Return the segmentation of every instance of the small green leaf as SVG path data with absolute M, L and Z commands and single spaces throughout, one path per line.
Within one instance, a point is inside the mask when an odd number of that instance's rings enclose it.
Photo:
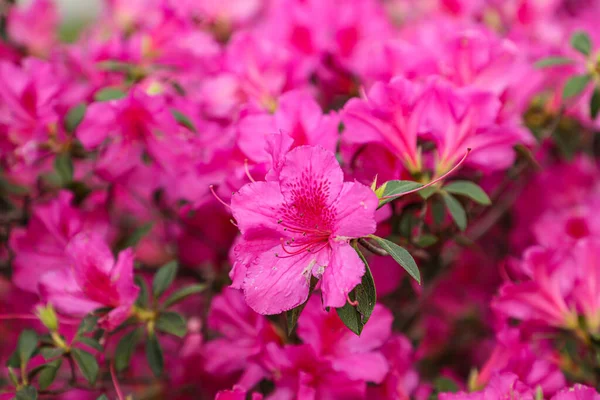
M 318 283 L 318 279 L 311 275 L 311 279 L 309 291 L 309 296 L 307 300 L 302 304 L 290 310 L 286 311 L 285 315 L 286 319 L 287 333 L 290 337 L 297 324 L 298 319 L 302 312 L 308 302 L 308 300 L 312 294 L 317 283 Z
M 54 168 L 59 178 L 62 185 L 64 186 L 73 180 L 74 169 L 70 153 L 61 153 L 56 156 L 54 163 Z
M 405 249 L 393 242 L 379 237 L 374 235 L 369 235 L 369 239 L 370 238 L 376 241 L 379 246 L 383 249 L 399 264 L 408 272 L 408 274 L 420 284 L 421 284 L 421 279 L 419 270 L 411 254 Z
M 449 392 L 454 393 L 458 392 L 459 388 L 457 384 L 452 380 L 448 378 L 444 377 L 438 377 L 434 382 L 434 386 L 439 393 Z
M 173 116 L 177 121 L 180 124 L 184 126 L 190 130 L 195 133 L 197 133 L 197 130 L 192 122 L 189 117 L 177 110 L 173 109 L 172 108 L 171 112 Z
M 589 36 L 586 32 L 580 31 L 572 35 L 570 42 L 572 47 L 573 48 L 582 54 L 588 56 L 590 55 L 592 47 L 592 43 Z
M 64 125 L 66 130 L 70 133 L 74 132 L 79 125 L 82 121 L 85 115 L 87 107 L 85 103 L 79 103 L 68 111 L 65 117 Z
M 103 352 L 104 350 L 103 346 L 96 340 L 90 337 L 82 337 L 78 339 L 78 342 L 90 347 L 100 352 Z
M 586 87 L 593 77 L 589 73 L 584 75 L 576 75 L 569 78 L 565 84 L 562 95 L 563 99 L 571 98 L 580 94 Z
M 600 111 L 600 86 L 596 86 L 593 93 L 590 103 L 590 113 L 592 120 L 596 119 L 597 116 Z
M 469 181 L 460 180 L 451 182 L 443 188 L 447 192 L 454 194 L 465 196 L 480 204 L 485 205 L 490 205 L 491 201 L 489 197 L 482 188 L 473 182 Z
M 177 261 L 171 261 L 163 266 L 158 270 L 154 276 L 152 286 L 153 294 L 154 298 L 159 298 L 164 292 L 172 283 L 177 273 L 178 266 Z
M 435 184 L 434 186 L 430 186 L 418 192 L 421 197 L 425 200 L 429 199 L 430 197 L 439 191 L 439 189 Z
M 18 345 L 17 349 L 19 360 L 21 365 L 26 365 L 34 353 L 38 345 L 39 338 L 36 332 L 32 330 L 23 330 L 18 339 Z
M 412 181 L 400 180 L 393 180 L 387 182 L 382 185 L 383 189 L 382 198 L 380 199 L 379 206 L 380 207 L 394 200 L 399 197 L 404 193 L 417 189 L 424 185 L 417 182 Z M 381 186 L 378 190 L 378 193 L 381 189 Z M 386 197 L 393 197 L 391 198 L 384 198 Z
M 97 400 L 109 400 L 107 396 L 104 394 L 103 394 L 96 399 Z
M 162 332 L 171 334 L 178 337 L 184 337 L 187 331 L 186 321 L 179 313 L 173 312 L 164 312 L 160 314 L 158 319 L 156 323 L 156 329 Z
M 123 249 L 136 246 L 142 238 L 148 234 L 151 230 L 153 226 L 153 222 L 149 222 L 137 227 L 124 241 L 123 241 L 119 247 Z
M 163 304 L 163 308 L 167 308 L 178 303 L 188 297 L 194 294 L 200 293 L 206 289 L 206 285 L 200 284 L 194 284 L 196 285 L 187 286 L 180 289 L 174 292 L 167 298 Z
M 162 349 L 155 334 L 151 333 L 148 337 L 146 344 L 146 357 L 150 367 L 153 373 L 156 377 L 160 377 L 162 375 L 164 367 L 164 362 Z
M 56 377 L 58 371 L 62 364 L 62 358 L 53 361 L 45 365 L 41 371 L 38 376 L 38 381 L 40 390 L 44 390 L 48 388 L 54 381 Z
M 536 68 L 542 68 L 554 66 L 558 66 L 572 64 L 574 61 L 570 59 L 565 57 L 547 57 L 536 62 L 535 65 Z
M 77 335 L 78 336 L 88 333 L 92 332 L 97 326 L 99 318 L 98 317 L 91 314 L 87 314 L 82 320 L 78 328 Z
M 446 215 L 445 207 L 441 200 L 437 197 L 432 201 L 431 205 L 431 209 L 433 220 L 435 226 L 439 226 L 444 222 Z
M 462 205 L 455 197 L 448 193 L 443 193 L 442 195 L 446 206 L 458 228 L 462 231 L 466 230 L 467 223 L 467 219 L 466 212 Z
M 38 396 L 38 393 L 35 387 L 31 386 L 26 386 L 19 390 L 16 394 L 15 399 L 18 400 L 37 400 Z
M 336 309 L 337 314 L 347 327 L 353 332 L 359 336 L 362 332 L 364 326 L 370 318 L 376 303 L 376 293 L 375 284 L 370 270 L 366 260 L 356 245 L 352 245 L 365 265 L 365 273 L 362 278 L 361 283 L 352 290 L 349 294 L 349 298 L 353 301 L 357 301 L 358 305 L 354 306 L 347 302 L 343 307 Z
M 44 347 L 40 349 L 40 352 L 44 359 L 47 360 L 57 357 L 63 354 L 64 350 L 60 348 L 59 348 Z
M 94 97 L 95 101 L 100 102 L 121 99 L 127 95 L 122 90 L 114 87 L 108 87 L 102 89 L 95 93 Z
M 97 361 L 95 357 L 90 353 L 86 351 L 79 349 L 74 349 L 70 350 L 73 358 L 79 369 L 85 378 L 91 385 L 95 384 L 98 374 L 99 370 L 99 366 Z
M 433 245 L 438 242 L 438 238 L 434 235 L 428 234 L 423 234 L 421 235 L 415 239 L 415 244 L 420 247 L 423 248 L 429 247 Z
M 56 331 L 58 328 L 58 318 L 52 304 L 49 304 L 45 306 L 40 305 L 36 307 L 36 314 L 42 323 L 48 330 L 52 331 Z
M 137 328 L 123 336 L 119 342 L 115 351 L 115 357 L 114 361 L 116 370 L 120 372 L 124 370 L 129 366 L 131 359 L 140 340 L 142 336 L 142 328 Z
M 10 381 L 12 382 L 13 386 L 15 386 L 15 387 L 19 385 L 19 379 L 14 371 L 15 370 L 11 367 L 7 367 L 8 372 Z
M 149 303 L 149 292 L 148 287 L 144 278 L 138 275 L 134 277 L 134 281 L 136 285 L 140 288 L 140 291 L 137 300 L 136 298 L 136 303 L 139 307 L 146 308 Z

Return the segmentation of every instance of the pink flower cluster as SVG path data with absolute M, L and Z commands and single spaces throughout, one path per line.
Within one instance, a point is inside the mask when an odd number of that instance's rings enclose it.
M 99 10 L 91 20 L 70 20 L 54 0 L 0 4 L 0 321 L 0 399 L 99 399 L 117 398 L 325 400 L 462 400 L 600 400 L 600 239 L 600 73 L 600 0 L 98 0 Z

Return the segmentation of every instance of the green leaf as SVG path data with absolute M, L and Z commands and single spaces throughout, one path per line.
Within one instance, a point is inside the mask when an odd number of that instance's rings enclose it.
M 52 384 L 56 377 L 58 371 L 62 364 L 62 358 L 53 361 L 45 365 L 41 371 L 38 376 L 38 381 L 40 390 L 44 390 L 48 388 Z
M 592 43 L 590 37 L 586 32 L 580 31 L 573 34 L 570 41 L 572 48 L 573 48 L 582 54 L 588 56 L 590 55 L 592 47 Z
M 26 365 L 36 349 L 38 345 L 39 338 L 36 332 L 32 330 L 23 330 L 18 339 L 18 343 L 17 350 L 21 366 L 22 365 Z
M 197 133 L 197 130 L 193 123 L 190 119 L 189 117 L 177 110 L 173 109 L 172 108 L 171 112 L 173 116 L 177 121 L 180 124 L 184 126 L 190 130 L 196 133 Z
M 156 322 L 156 329 L 162 332 L 171 334 L 178 337 L 182 337 L 186 335 L 187 329 L 186 322 L 184 318 L 178 313 L 174 312 L 162 312 L 159 316 Z
M 71 155 L 65 152 L 57 155 L 54 161 L 54 168 L 57 174 L 60 179 L 60 181 L 63 186 L 67 184 L 73 180 L 74 167 L 72 162 Z
M 123 336 L 119 342 L 115 351 L 115 357 L 114 361 L 116 370 L 120 372 L 124 370 L 129 366 L 131 359 L 140 340 L 142 336 L 142 328 L 137 328 Z
M 114 87 L 108 87 L 102 89 L 95 93 L 94 97 L 95 101 L 100 102 L 121 99 L 127 95 L 122 90 Z
M 60 348 L 59 348 L 44 347 L 40 349 L 40 352 L 44 359 L 47 360 L 57 357 L 63 354 L 64 354 L 64 350 Z
M 156 377 L 160 377 L 162 375 L 164 367 L 164 362 L 162 349 L 155 334 L 151 333 L 148 338 L 148 340 L 146 343 L 146 357 L 150 367 L 153 373 Z
M 107 396 L 104 394 L 103 394 L 96 399 L 97 400 L 109 400 Z
M 349 298 L 353 301 L 357 301 L 358 305 L 354 306 L 347 302 L 343 307 L 336 309 L 337 314 L 347 327 L 356 334 L 360 335 L 365 325 L 368 321 L 376 304 L 376 293 L 375 284 L 370 270 L 366 260 L 356 245 L 352 245 L 365 265 L 365 273 L 362 278 L 361 283 L 349 293 Z
M 547 57 L 536 62 L 535 65 L 536 68 L 543 68 L 547 67 L 565 65 L 572 64 L 573 60 L 570 59 L 565 57 Z
M 97 326 L 99 318 L 98 317 L 91 314 L 87 314 L 82 320 L 78 328 L 77 335 L 78 336 L 88 333 L 92 332 Z
M 87 107 L 86 103 L 80 103 L 68 110 L 65 118 L 64 125 L 66 130 L 70 133 L 74 132 L 79 125 L 82 121 L 85 115 Z
M 462 231 L 466 230 L 467 222 L 467 218 L 465 210 L 461 204 L 455 197 L 448 193 L 443 193 L 442 195 L 446 206 L 458 228 Z
M 78 342 L 90 347 L 100 352 L 103 352 L 104 350 L 103 346 L 96 340 L 90 337 L 82 337 L 78 339 Z
M 439 189 L 435 184 L 434 186 L 430 186 L 418 192 L 421 197 L 425 200 L 429 199 L 431 196 L 439 191 Z
M 177 261 L 171 261 L 163 266 L 158 270 L 154 276 L 152 285 L 153 293 L 154 298 L 158 299 L 171 284 L 176 276 L 178 267 Z
M 440 201 L 439 197 L 433 200 L 431 204 L 431 209 L 434 225 L 439 226 L 444 222 L 446 215 L 445 207 L 441 200 Z
M 379 237 L 374 235 L 369 235 L 369 239 L 370 238 L 376 241 L 379 246 L 383 249 L 399 264 L 406 270 L 408 274 L 420 284 L 421 284 L 421 279 L 419 270 L 413 258 L 409 252 L 405 249 L 393 242 Z
M 200 293 L 206 289 L 206 285 L 202 284 L 194 284 L 196 285 L 187 286 L 180 289 L 174 292 L 167 298 L 163 304 L 163 308 L 167 308 L 178 303 L 188 297 L 194 294 Z
M 35 387 L 31 386 L 26 386 L 19 390 L 16 394 L 15 399 L 18 400 L 37 400 L 38 396 L 38 393 Z
M 454 393 L 458 392 L 459 388 L 457 384 L 452 380 L 448 378 L 444 377 L 438 377 L 434 382 L 434 386 L 439 393 L 449 392 Z
M 134 277 L 134 281 L 136 285 L 140 288 L 140 291 L 137 299 L 136 300 L 136 305 L 141 306 L 139 307 L 145 308 L 148 306 L 149 302 L 149 292 L 148 287 L 144 278 L 138 275 Z
M 416 182 L 412 181 L 400 180 L 393 180 L 387 182 L 383 184 L 383 188 L 382 198 L 380 199 L 379 206 L 380 207 L 394 200 L 398 197 L 404 193 L 411 191 L 423 186 L 423 184 Z M 394 196 L 396 197 L 384 199 L 383 197 L 387 197 L 390 196 Z
M 73 358 L 79 369 L 85 378 L 91 385 L 95 384 L 98 374 L 99 370 L 99 366 L 97 361 L 95 357 L 90 353 L 86 351 L 79 349 L 74 349 L 70 350 Z
M 287 333 L 290 337 L 297 324 L 298 319 L 306 305 L 315 288 L 317 283 L 318 283 L 318 279 L 311 275 L 311 279 L 309 291 L 309 295 L 306 301 L 302 304 L 290 310 L 286 311 L 286 321 Z
M 596 86 L 593 93 L 590 103 L 590 115 L 593 120 L 596 119 L 597 116 L 600 111 L 600 86 Z
M 589 73 L 584 75 L 576 75 L 569 78 L 565 84 L 562 95 L 563 99 L 565 99 L 579 95 L 586 87 L 593 77 Z
M 421 235 L 415 239 L 415 244 L 420 247 L 423 248 L 429 247 L 433 245 L 438 242 L 438 238 L 434 235 L 428 234 L 423 234 Z
M 18 350 L 15 350 L 11 355 L 7 361 L 6 366 L 9 367 L 16 368 L 20 368 L 21 365 L 20 358 Z
M 15 386 L 15 387 L 19 385 L 19 379 L 14 371 L 15 370 L 11 367 L 7 367 L 8 372 L 10 381 L 12 382 L 13 386 Z
M 490 205 L 491 201 L 489 197 L 481 187 L 474 183 L 469 181 L 460 180 L 451 182 L 443 188 L 447 192 L 454 194 L 465 196 L 480 204 L 485 205 Z
M 142 238 L 148 234 L 151 230 L 153 226 L 153 222 L 149 222 L 137 227 L 125 240 L 124 240 L 120 246 L 121 249 L 123 249 L 136 246 Z

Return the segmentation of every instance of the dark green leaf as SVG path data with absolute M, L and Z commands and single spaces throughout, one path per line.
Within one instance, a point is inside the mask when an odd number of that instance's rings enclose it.
M 38 394 L 36 388 L 32 386 L 26 386 L 19 390 L 16 394 L 15 399 L 18 400 L 35 400 L 38 398 Z
M 353 301 L 357 301 L 359 305 L 353 306 L 347 302 L 343 307 L 336 309 L 337 314 L 347 327 L 356 334 L 360 335 L 365 325 L 368 321 L 376 304 L 376 291 L 374 281 L 366 260 L 355 244 L 354 247 L 365 266 L 365 273 L 362 278 L 361 283 L 349 293 L 349 298 Z
M 439 227 L 444 221 L 446 216 L 445 212 L 445 207 L 439 197 L 437 197 L 432 201 L 431 206 L 431 210 L 434 224 Z
M 67 184 L 73 180 L 74 167 L 72 162 L 71 155 L 65 152 L 57 155 L 54 161 L 54 168 L 63 186 Z
M 379 204 L 379 208 L 380 207 L 394 200 L 398 197 L 405 193 L 423 186 L 421 183 L 416 182 L 412 181 L 398 180 L 387 181 L 383 186 L 384 188 Z M 393 196 L 392 198 L 382 198 L 384 197 L 388 197 Z
M 600 111 L 600 86 L 596 86 L 593 93 L 590 103 L 590 114 L 592 119 L 596 119 L 597 116 Z
M 120 247 L 123 249 L 136 246 L 142 238 L 148 234 L 151 230 L 153 226 L 153 222 L 148 222 L 136 228 L 126 239 L 121 245 Z
M 571 64 L 574 62 L 570 59 L 565 57 L 549 57 L 540 60 L 535 63 L 535 67 L 539 68 L 543 68 L 547 67 L 565 65 Z
M 121 99 L 125 97 L 127 94 L 120 89 L 112 87 L 108 87 L 102 89 L 95 93 L 94 100 L 100 102 Z
M 13 386 L 18 386 L 19 384 L 19 379 L 14 371 L 15 370 L 11 367 L 7 367 L 8 372 L 10 381 L 12 382 Z
M 465 196 L 480 204 L 485 205 L 490 205 L 491 201 L 489 197 L 482 188 L 473 182 L 469 181 L 460 180 L 451 182 L 442 189 L 450 193 Z
M 565 99 L 579 95 L 586 87 L 592 78 L 588 73 L 584 75 L 576 75 L 569 78 L 565 84 L 563 90 L 562 97 Z
M 20 368 L 21 363 L 20 360 L 19 353 L 16 349 L 11 355 L 7 361 L 6 366 L 9 367 L 16 368 Z
M 140 288 L 140 291 L 137 299 L 136 300 L 136 305 L 141 306 L 139 307 L 145 308 L 148 306 L 149 302 L 149 291 L 146 282 L 144 278 L 138 275 L 134 277 L 135 284 Z
M 429 199 L 432 195 L 438 192 L 439 188 L 435 185 L 434 186 L 430 186 L 418 192 L 421 197 L 425 200 Z
M 95 384 L 98 375 L 99 367 L 98 362 L 94 356 L 88 352 L 80 349 L 72 349 L 71 353 L 76 364 L 81 372 L 85 378 L 91 385 Z
M 443 198 L 447 208 L 456 224 L 461 231 L 465 231 L 467 224 L 467 219 L 466 212 L 462 205 L 455 197 L 448 193 L 443 193 Z
M 572 35 L 570 42 L 572 47 L 579 52 L 584 55 L 589 56 L 592 48 L 592 44 L 591 40 L 589 36 L 586 32 L 580 31 Z
M 56 348 L 44 347 L 40 349 L 40 352 L 44 359 L 47 360 L 57 357 L 63 354 L 64 350 L 61 348 Z
M 85 103 L 79 103 L 68 111 L 65 118 L 64 124 L 67 131 L 71 133 L 75 131 L 75 130 L 79 125 L 82 121 L 85 115 L 87 107 Z
M 423 234 L 414 240 L 418 247 L 425 248 L 431 246 L 438 242 L 438 238 L 434 235 L 428 234 Z
M 156 377 L 160 377 L 162 375 L 164 367 L 164 362 L 162 349 L 155 334 L 150 334 L 146 343 L 146 357 L 150 367 L 153 373 Z
M 434 386 L 439 393 L 449 392 L 454 393 L 458 392 L 459 388 L 457 384 L 452 380 L 448 378 L 444 377 L 438 377 L 434 382 Z
M 173 116 L 177 121 L 180 124 L 184 126 L 190 130 L 196 133 L 197 133 L 197 129 L 195 127 L 193 123 L 189 118 L 189 117 L 177 110 L 172 109 L 171 112 Z
M 173 312 L 164 312 L 159 315 L 158 321 L 157 319 L 156 324 L 156 329 L 162 332 L 171 334 L 178 337 L 184 337 L 187 331 L 186 321 L 179 313 Z
M 287 333 L 290 337 L 297 323 L 298 319 L 302 312 L 308 302 L 308 298 L 304 303 L 290 310 L 286 311 L 286 319 Z M 318 283 L 318 279 L 311 275 L 311 279 L 309 291 L 309 299 L 312 294 L 317 283 Z
M 48 388 L 52 384 L 56 377 L 58 371 L 62 364 L 62 357 L 47 364 L 46 364 L 39 374 L 38 379 L 39 386 L 40 390 L 44 390 Z
M 115 351 L 115 367 L 118 372 L 124 370 L 129 366 L 131 359 L 140 340 L 142 335 L 142 328 L 137 328 L 123 336 L 119 342 Z
M 37 333 L 32 330 L 25 330 L 21 332 L 18 341 L 18 345 L 17 350 L 19 358 L 21 365 L 26 365 L 36 349 L 38 344 L 39 339 Z
M 104 394 L 103 394 L 96 399 L 97 400 L 109 400 L 107 396 Z
M 90 337 L 82 337 L 78 339 L 78 342 L 88 346 L 100 352 L 104 351 L 104 349 L 100 343 L 96 340 Z
M 78 328 L 77 335 L 81 335 L 92 332 L 97 326 L 99 317 L 89 314 L 83 318 Z
M 370 238 L 376 241 L 379 246 L 383 249 L 399 264 L 407 271 L 409 275 L 415 279 L 420 285 L 421 279 L 419 270 L 413 258 L 409 252 L 405 249 L 393 242 L 379 237 L 374 235 L 369 235 Z
M 154 276 L 152 285 L 153 295 L 155 298 L 159 298 L 165 290 L 169 288 L 173 281 L 176 276 L 178 267 L 177 261 L 171 261 L 163 266 L 158 270 Z
M 194 294 L 200 293 L 206 289 L 206 285 L 200 284 L 194 284 L 196 285 L 187 286 L 180 289 L 174 292 L 170 295 L 168 297 L 163 304 L 163 308 L 167 308 L 177 303 Z

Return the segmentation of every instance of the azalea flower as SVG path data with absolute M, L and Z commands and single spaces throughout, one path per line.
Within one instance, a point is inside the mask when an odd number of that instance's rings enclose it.
M 262 314 L 276 314 L 300 305 L 308 298 L 311 276 L 321 279 L 324 306 L 329 307 L 342 307 L 345 303 L 349 292 L 359 283 L 365 271 L 364 264 L 350 244 L 350 240 L 374 233 L 376 225 L 374 213 L 378 205 L 378 200 L 373 191 L 358 182 L 343 182 L 343 173 L 334 154 L 320 147 L 300 146 L 286 154 L 278 176 L 271 181 L 250 183 L 241 188 L 232 198 L 231 209 L 244 239 L 236 248 L 235 283 L 243 288 L 246 300 L 253 309 Z

